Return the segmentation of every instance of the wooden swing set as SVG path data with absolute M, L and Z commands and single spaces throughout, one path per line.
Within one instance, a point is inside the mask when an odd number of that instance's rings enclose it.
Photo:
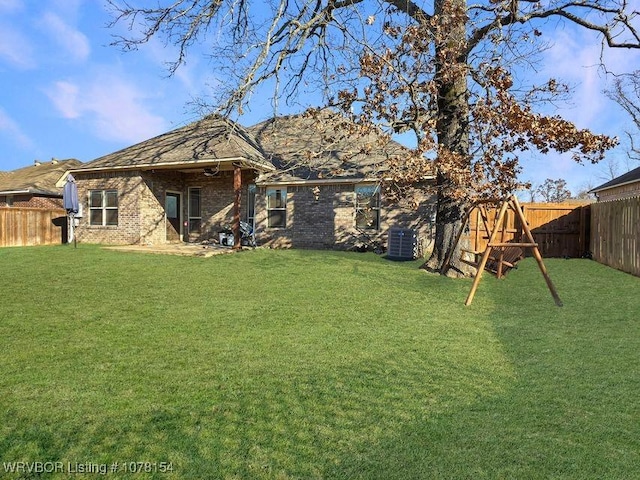
M 461 261 L 476 268 L 473 284 L 465 303 L 467 306 L 471 304 L 479 284 L 483 271 L 486 270 L 501 278 L 511 269 L 516 267 L 517 262 L 523 258 L 525 253 L 524 249 L 529 248 L 535 258 L 552 296 L 557 306 L 562 306 L 563 304 L 548 274 L 538 247 L 530 230 L 516 195 L 513 195 L 503 200 L 484 200 L 476 202 L 466 211 L 463 223 L 455 239 L 454 247 L 446 258 L 441 271 L 443 273 L 450 268 L 451 252 L 455 251 L 473 211 L 477 211 L 486 232 L 490 233 L 485 251 L 462 249 Z M 506 239 L 507 234 L 516 232 L 515 230 L 509 231 L 507 225 L 507 214 L 509 210 L 513 211 L 522 226 L 522 234 L 519 241 Z M 501 204 L 492 226 L 491 225 L 491 216 L 486 205 L 496 205 Z M 473 261 L 466 259 L 464 254 L 470 254 L 475 257 Z

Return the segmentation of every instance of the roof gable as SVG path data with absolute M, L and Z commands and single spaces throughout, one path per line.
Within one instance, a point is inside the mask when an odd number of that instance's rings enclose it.
M 218 116 L 209 116 L 200 120 L 121 150 L 101 157 L 85 164 L 79 170 L 98 170 L 141 169 L 183 166 L 191 166 L 219 161 L 247 161 L 265 168 L 271 168 L 255 140 L 238 124 Z

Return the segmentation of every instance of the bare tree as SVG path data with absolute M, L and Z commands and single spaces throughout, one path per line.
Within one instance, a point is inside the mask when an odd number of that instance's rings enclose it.
M 175 0 L 153 7 L 140 7 L 124 1 L 108 0 L 115 12 L 115 22 L 127 22 L 132 34 L 115 42 L 127 49 L 134 49 L 157 36 L 178 47 L 178 56 L 168 69 L 173 73 L 185 62 L 194 44 L 211 46 L 211 64 L 219 77 L 219 96 L 212 101 L 223 113 L 242 112 L 258 85 L 272 85 L 274 106 L 282 99 L 306 106 L 330 106 L 342 110 L 351 122 L 344 125 L 352 135 L 369 133 L 375 126 L 388 134 L 412 131 L 417 143 L 411 155 L 396 160 L 392 179 L 399 193 L 403 184 L 416 184 L 435 168 L 438 199 L 434 251 L 424 267 L 443 272 L 443 263 L 452 249 L 466 207 L 476 198 L 499 197 L 518 189 L 519 153 L 528 150 L 572 152 L 576 161 L 598 161 L 617 140 L 576 128 L 572 123 L 555 116 L 545 116 L 535 111 L 539 102 L 550 101 L 569 92 L 559 79 L 551 79 L 540 85 L 532 85 L 516 73 L 532 66 L 537 54 L 546 46 L 544 30 L 553 27 L 550 21 L 564 22 L 591 31 L 601 39 L 603 48 L 640 48 L 640 39 L 635 24 L 637 15 L 624 0 L 422 0 L 275 0 L 268 2 L 252 0 Z M 323 99 L 315 105 L 305 104 L 305 99 L 320 92 Z M 454 263 L 454 271 L 463 271 L 462 263 Z M 461 256 L 453 251 L 452 260 Z
M 640 69 L 629 74 L 619 76 L 615 79 L 611 88 L 606 91 L 607 96 L 620 105 L 628 114 L 632 122 L 631 128 L 625 131 L 626 139 L 628 143 L 627 153 L 629 159 L 636 160 L 640 160 Z
M 595 200 L 595 194 L 591 193 L 591 190 L 596 186 L 590 181 L 586 181 L 579 187 L 577 192 L 574 196 L 574 198 L 582 200 Z
M 553 179 L 547 178 L 537 189 L 536 191 L 542 198 L 546 202 L 557 203 L 561 203 L 571 198 L 571 193 L 567 186 L 566 180 L 560 179 Z

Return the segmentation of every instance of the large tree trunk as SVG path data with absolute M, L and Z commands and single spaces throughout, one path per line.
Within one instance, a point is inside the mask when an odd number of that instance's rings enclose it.
M 460 261 L 463 254 L 462 248 L 468 249 L 468 239 L 463 236 L 457 244 L 455 242 L 463 225 L 467 205 L 461 201 L 439 192 L 437 202 L 436 227 L 435 232 L 434 247 L 430 257 L 420 268 L 454 277 L 467 276 L 473 273 L 472 268 L 467 264 Z M 444 264 L 448 259 L 448 265 Z
M 466 38 L 464 16 L 456 23 L 451 22 L 451 12 L 457 9 L 462 12 L 466 11 L 466 0 L 436 0 L 435 5 L 435 14 L 439 17 L 446 40 L 436 44 L 436 81 L 438 88 L 438 109 L 437 128 L 439 155 L 446 155 L 449 160 L 439 160 L 449 162 L 452 153 L 465 163 L 469 156 L 469 109 L 467 97 Z M 465 246 L 463 241 L 455 245 L 456 237 L 462 226 L 467 205 L 464 199 L 454 193 L 460 186 L 455 184 L 449 173 L 452 166 L 450 162 L 447 168 L 437 167 L 437 178 L 438 198 L 434 247 L 432 254 L 423 267 L 427 270 L 444 273 L 450 276 L 463 276 L 471 273 L 471 268 L 460 261 L 461 255 L 461 247 Z M 452 268 L 448 269 L 444 264 L 448 257 Z

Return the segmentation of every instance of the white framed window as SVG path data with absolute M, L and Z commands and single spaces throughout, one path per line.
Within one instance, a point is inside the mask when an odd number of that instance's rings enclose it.
M 355 215 L 355 220 L 356 228 L 367 230 L 378 230 L 380 221 L 380 190 L 379 185 L 356 185 L 354 189 L 356 194 Z
M 93 226 L 118 226 L 118 197 L 117 190 L 89 190 L 89 224 Z
M 200 233 L 202 224 L 201 201 L 201 187 L 190 187 L 188 190 L 188 229 L 189 233 Z
M 266 195 L 267 193 L 267 211 L 268 219 L 267 226 L 270 228 L 286 228 L 286 211 L 287 191 L 286 187 L 279 187 L 277 188 L 267 188 Z

